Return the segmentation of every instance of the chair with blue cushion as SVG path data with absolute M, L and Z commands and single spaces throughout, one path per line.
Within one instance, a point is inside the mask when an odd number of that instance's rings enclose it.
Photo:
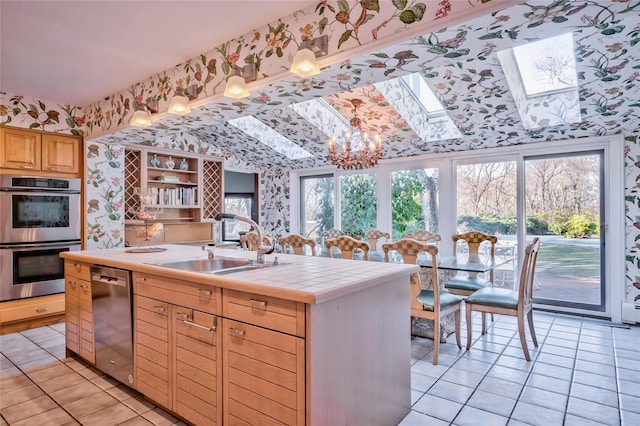
M 433 364 L 437 365 L 440 339 L 440 319 L 451 313 L 455 313 L 455 332 L 457 345 L 461 349 L 460 334 L 460 307 L 462 298 L 442 290 L 438 282 L 437 258 L 438 248 L 434 245 L 412 239 L 402 239 L 395 242 L 382 244 L 382 248 L 385 254 L 385 261 L 389 263 L 389 252 L 396 250 L 402 257 L 405 264 L 415 264 L 419 253 L 424 252 L 431 255 L 431 266 L 433 274 L 433 289 L 422 289 L 419 272 L 411 275 L 411 291 L 410 308 L 411 316 L 432 320 L 434 324 L 434 343 Z
M 459 274 L 449 278 L 445 281 L 444 285 L 450 293 L 467 296 L 482 288 L 493 285 L 493 270 L 490 271 L 489 279 L 478 277 L 478 273 L 471 273 Z M 495 246 L 497 242 L 497 237 L 474 231 L 464 233 L 453 235 L 453 256 L 457 254 L 460 242 L 465 241 L 467 245 L 469 258 L 471 259 L 479 257 L 480 246 L 485 242 L 490 243 L 489 253 L 492 258 L 495 256 Z
M 480 289 L 465 299 L 467 330 L 467 350 L 471 349 L 472 327 L 471 315 L 473 311 L 487 313 L 508 315 L 517 317 L 519 335 L 523 351 L 527 362 L 531 359 L 527 345 L 524 324 L 524 317 L 527 316 L 530 333 L 535 347 L 539 346 L 535 334 L 532 314 L 534 273 L 540 244 L 540 240 L 536 236 L 531 243 L 526 246 L 524 259 L 521 270 L 519 286 L 517 290 L 511 290 L 504 288 L 488 287 Z M 486 332 L 483 327 L 482 335 Z
M 409 238 L 414 239 L 418 241 L 427 242 L 433 241 L 434 244 L 438 247 L 442 237 L 438 234 L 432 233 L 426 230 L 420 230 L 413 232 L 409 233 L 405 233 L 402 238 Z

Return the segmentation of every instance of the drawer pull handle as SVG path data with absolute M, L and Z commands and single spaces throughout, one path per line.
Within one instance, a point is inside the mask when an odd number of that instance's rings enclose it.
M 33 166 L 25 165 L 21 166 L 22 169 L 33 169 Z
M 77 263 L 74 263 L 73 266 L 78 269 L 81 269 L 81 264 Z
M 143 277 L 136 277 L 136 282 L 144 282 L 145 280 L 145 278 Z
M 57 171 L 55 172 L 61 171 L 61 168 L 57 167 L 50 167 L 49 170 L 52 171 Z
M 199 296 L 206 297 L 207 297 L 211 296 L 212 292 L 209 290 L 198 289 Z
M 189 320 L 184 320 L 183 322 L 187 325 L 203 329 L 207 331 L 211 331 L 215 330 L 215 326 L 213 327 L 209 327 L 195 323 L 194 323 Z
M 153 311 L 154 311 L 158 313 L 164 313 L 166 311 L 165 307 L 159 306 L 153 306 Z
M 40 307 L 42 308 L 38 308 L 37 307 L 36 312 L 41 313 L 46 312 L 50 309 L 47 307 Z
M 69 279 L 69 284 L 74 287 L 76 286 L 76 281 L 70 280 Z
M 250 304 L 252 308 L 257 308 L 266 309 L 267 302 L 265 301 L 258 300 L 254 299 L 250 299 Z
M 87 288 L 89 287 L 85 284 L 80 285 L 81 288 L 85 290 L 89 289 Z
M 192 317 L 190 313 L 186 313 L 178 312 L 176 314 L 176 318 L 180 320 L 187 321 L 192 321 Z
M 230 328 L 229 330 L 229 334 L 234 337 L 243 338 L 244 338 L 245 332 L 244 330 L 239 330 L 234 328 Z

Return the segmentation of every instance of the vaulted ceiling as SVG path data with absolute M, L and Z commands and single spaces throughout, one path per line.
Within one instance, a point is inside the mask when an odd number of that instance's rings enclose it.
M 382 133 L 385 158 L 406 157 L 429 153 L 472 149 L 611 134 L 629 134 L 637 131 L 640 113 L 640 3 L 620 0 L 592 2 L 557 0 L 553 1 L 522 3 L 497 12 L 443 28 L 328 66 L 318 75 L 305 79 L 292 75 L 282 80 L 253 89 L 249 98 L 238 100 L 221 98 L 196 108 L 187 116 L 167 116 L 146 128 L 128 128 L 97 137 L 98 142 L 138 143 L 161 142 L 169 147 L 181 144 L 199 144 L 198 149 L 238 158 L 258 168 L 301 168 L 328 165 L 327 134 L 289 106 L 321 96 L 348 119 L 352 116 L 351 99 L 364 101 L 359 111 L 364 130 Z M 528 105 L 526 111 L 517 110 L 521 93 L 509 85 L 503 66 L 497 58 L 497 52 L 530 42 L 569 32 L 573 32 L 578 83 L 580 122 L 562 123 L 569 105 L 562 95 L 552 94 Z M 461 133 L 461 137 L 444 139 L 420 137 L 408 124 L 409 119 L 398 112 L 374 84 L 416 72 L 420 73 L 443 105 L 447 114 Z M 314 156 L 293 160 L 277 152 L 230 124 L 228 120 L 247 115 L 253 116 Z M 522 116 L 536 125 L 525 127 Z

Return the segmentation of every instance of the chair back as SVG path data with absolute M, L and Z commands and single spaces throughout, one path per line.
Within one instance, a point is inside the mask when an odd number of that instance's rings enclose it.
M 437 247 L 441 239 L 441 235 L 432 233 L 426 230 L 420 230 L 415 232 L 409 233 L 405 233 L 402 238 L 410 238 L 419 241 L 426 242 L 433 241 Z
M 396 251 L 401 255 L 405 264 L 415 264 L 419 253 L 425 252 L 431 255 L 431 260 L 432 264 L 431 268 L 433 282 L 434 304 L 435 307 L 439 306 L 439 290 L 437 261 L 438 247 L 432 244 L 409 238 L 404 238 L 397 241 L 383 244 L 382 249 L 385 255 L 385 262 L 389 262 L 389 251 Z M 422 305 L 417 299 L 421 289 L 420 274 L 416 272 L 411 277 L 411 307 L 414 309 L 423 309 Z
M 530 244 L 526 245 L 524 259 L 522 264 L 519 287 L 518 309 L 522 308 L 531 302 L 533 295 L 534 276 L 536 263 L 539 250 L 540 242 L 539 238 L 535 237 Z
M 292 249 L 294 254 L 298 255 L 302 255 L 304 246 L 307 245 L 311 248 L 311 254 L 316 257 L 315 240 L 308 238 L 298 234 L 291 234 L 284 237 L 280 237 L 278 241 L 281 246 L 282 253 L 286 253 L 286 246 L 289 245 Z
M 381 238 L 385 238 L 388 243 L 391 238 L 391 234 L 375 229 L 371 230 L 367 231 L 366 230 L 365 235 L 369 241 L 370 246 L 372 251 L 376 251 L 378 242 Z
M 325 240 L 336 238 L 344 234 L 343 233 L 340 229 L 334 228 L 330 228 L 332 229 L 325 230 L 321 232 L 321 237 L 323 245 L 327 241 Z
M 343 259 L 352 259 L 354 250 L 357 249 L 363 251 L 363 259 L 368 261 L 368 254 L 370 247 L 367 242 L 357 240 L 349 236 L 343 235 L 338 237 L 326 240 L 325 245 L 326 245 L 328 257 L 332 257 L 331 247 L 337 247 L 341 251 Z
M 240 237 L 241 248 L 248 250 L 254 251 L 258 249 L 259 244 L 258 243 L 258 233 L 254 231 L 250 231 Z M 270 236 L 264 235 L 262 244 L 268 246 L 272 246 L 272 241 Z
M 455 257 L 458 247 L 458 242 L 462 240 L 467 242 L 470 257 L 478 257 L 480 246 L 485 241 L 490 242 L 490 254 L 493 258 L 495 254 L 495 246 L 497 242 L 497 237 L 476 231 L 470 231 L 462 234 L 455 234 L 452 236 L 453 242 L 453 254 Z

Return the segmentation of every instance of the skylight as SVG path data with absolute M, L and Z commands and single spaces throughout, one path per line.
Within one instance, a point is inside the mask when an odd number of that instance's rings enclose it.
M 339 113 L 325 101 L 321 98 L 315 98 L 310 100 L 289 105 L 292 109 L 302 116 L 323 132 L 328 138 L 332 137 L 338 139 L 344 138 L 351 129 L 348 121 Z
M 267 146 L 290 159 L 295 160 L 312 157 L 313 155 L 275 131 L 259 120 L 252 116 L 245 116 L 230 120 L 227 122 Z
M 376 88 L 407 123 L 416 134 L 425 142 L 450 139 L 460 137 L 460 132 L 446 112 L 437 98 L 419 72 L 373 84 Z
M 528 96 L 533 96 L 570 89 L 577 88 L 576 64 L 573 48 L 573 41 L 572 32 L 512 48 L 520 72 L 520 76 Z
M 581 121 L 576 65 L 572 32 L 563 35 L 496 52 L 525 129 L 531 129 L 576 123 Z

